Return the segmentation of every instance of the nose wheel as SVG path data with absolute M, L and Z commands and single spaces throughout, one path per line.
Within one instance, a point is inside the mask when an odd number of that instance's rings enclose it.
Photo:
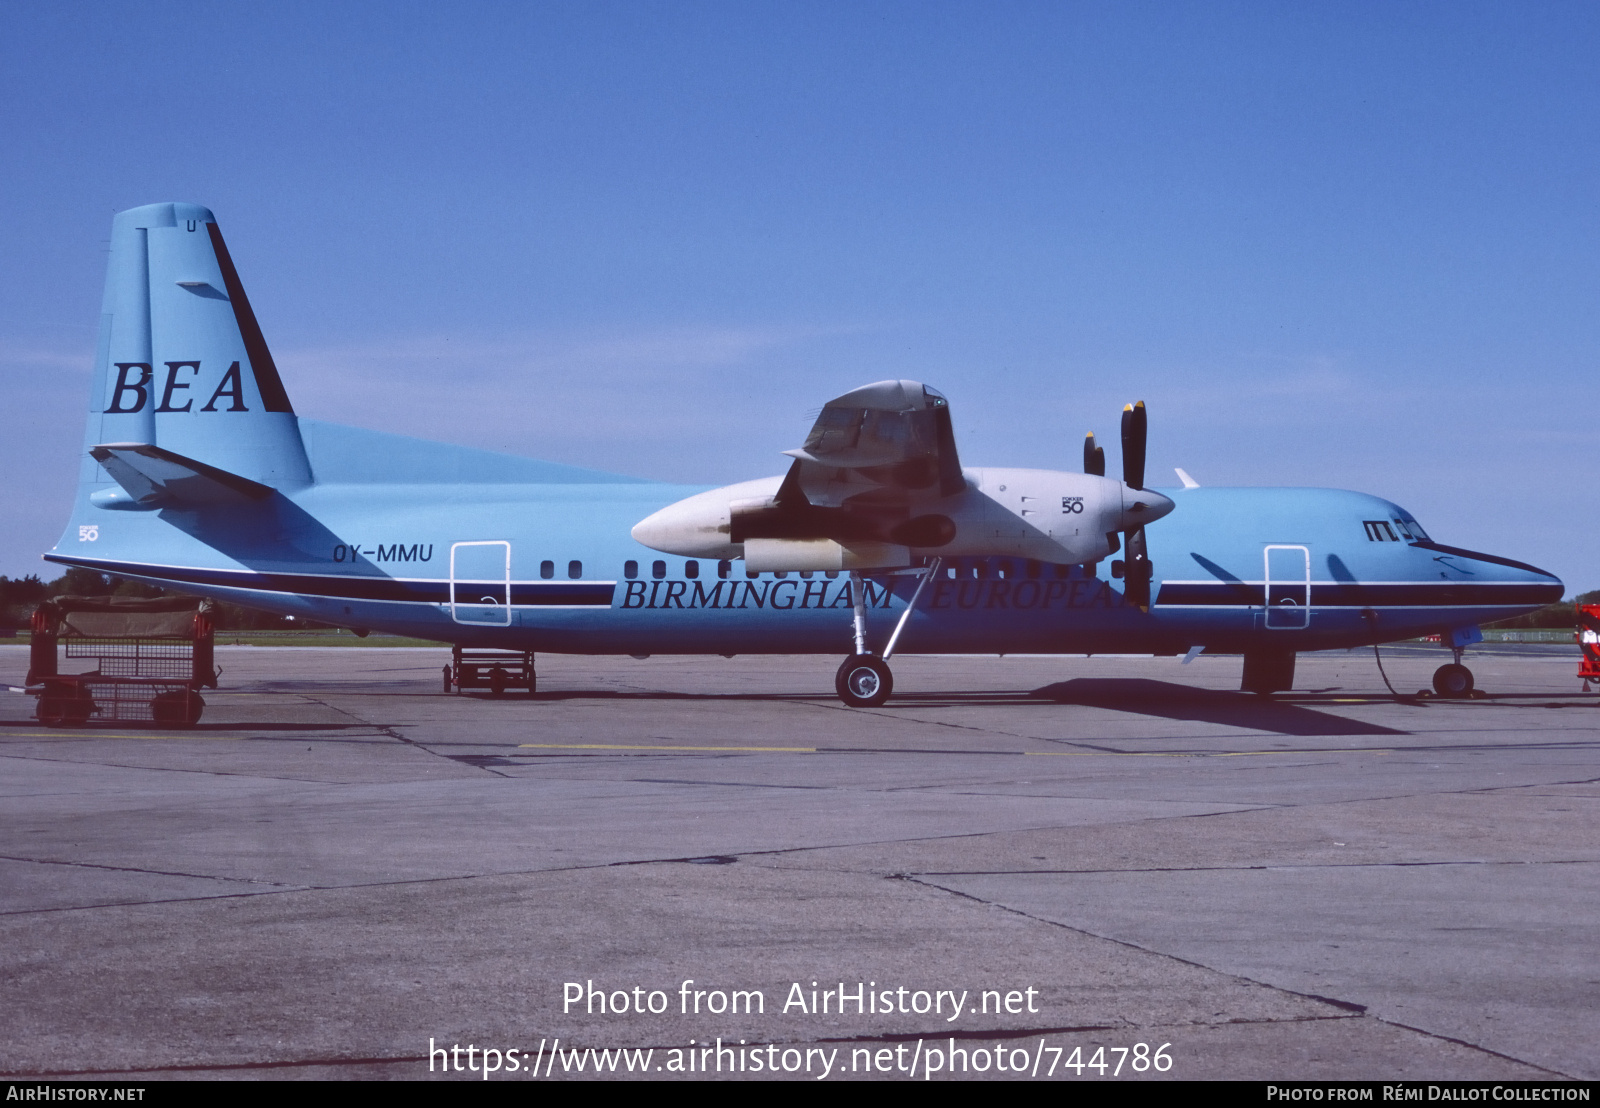
M 1432 683 L 1436 694 L 1441 698 L 1466 698 L 1471 696 L 1474 688 L 1474 678 L 1470 669 L 1460 663 L 1449 663 L 1438 668 L 1434 673 Z

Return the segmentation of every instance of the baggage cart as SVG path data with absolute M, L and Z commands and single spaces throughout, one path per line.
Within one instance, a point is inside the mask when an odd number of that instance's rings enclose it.
M 525 689 L 530 696 L 536 693 L 536 677 L 534 652 L 465 648 L 458 645 L 453 648 L 452 664 L 443 668 L 443 691 L 447 693 L 469 689 L 486 689 L 497 697 L 512 688 Z
M 198 722 L 204 709 L 200 688 L 215 688 L 213 603 L 189 598 L 61 597 L 44 602 L 33 612 L 27 692 L 38 698 L 36 717 L 48 726 L 81 726 L 92 719 L 188 726 Z M 78 668 L 91 662 L 93 669 Z

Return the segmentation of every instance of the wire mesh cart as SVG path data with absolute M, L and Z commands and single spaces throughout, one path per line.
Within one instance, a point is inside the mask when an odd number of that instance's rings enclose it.
M 1600 605 L 1587 604 L 1577 606 L 1577 630 L 1576 635 L 1582 655 L 1578 676 L 1584 680 L 1584 692 L 1589 691 L 1591 682 L 1600 683 Z
M 166 725 L 194 725 L 205 708 L 199 689 L 218 687 L 214 660 L 214 627 L 211 602 L 184 598 L 60 597 L 44 602 L 33 612 L 27 692 L 38 697 L 36 717 L 48 726 L 80 726 L 92 719 L 148 722 Z M 69 669 L 92 661 L 93 670 L 62 672 L 64 659 Z
M 525 652 L 464 648 L 456 645 L 453 649 L 452 664 L 443 668 L 443 691 L 447 693 L 469 689 L 488 689 L 492 695 L 498 696 L 513 688 L 524 689 L 530 696 L 536 693 L 536 677 L 534 651 Z

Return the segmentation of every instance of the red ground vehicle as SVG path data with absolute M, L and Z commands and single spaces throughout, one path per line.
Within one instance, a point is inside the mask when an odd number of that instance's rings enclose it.
M 94 719 L 189 725 L 197 723 L 205 706 L 198 689 L 216 686 L 212 602 L 173 597 L 149 599 L 62 596 L 41 604 L 33 614 L 27 691 L 38 697 L 37 718 L 48 726 L 78 726 Z M 65 659 L 95 661 L 93 670 L 62 673 L 60 664 L 63 651 Z
M 1578 605 L 1577 612 L 1578 625 L 1576 635 L 1582 654 L 1578 676 L 1584 679 L 1584 691 L 1589 691 L 1590 681 L 1600 683 L 1600 604 Z

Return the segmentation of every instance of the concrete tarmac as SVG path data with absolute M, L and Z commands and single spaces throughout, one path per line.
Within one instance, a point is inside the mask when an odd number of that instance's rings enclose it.
M 605 1076 L 856 1078 L 1600 1079 L 1600 694 L 1582 694 L 1575 648 L 1498 646 L 1468 653 L 1484 700 L 1391 699 L 1369 651 L 1301 655 L 1295 692 L 1266 700 L 1237 692 L 1240 658 L 897 658 L 897 695 L 880 710 L 847 710 L 831 694 L 836 657 L 628 658 L 541 657 L 538 697 L 442 695 L 443 648 L 218 649 L 223 681 L 197 728 L 39 726 L 30 697 L 0 694 L 0 1071 L 11 1076 L 474 1078 L 533 1080 Z M 1385 648 L 1384 667 L 1398 691 L 1414 694 L 1448 656 L 1436 648 Z M 0 646 L 0 682 L 21 683 L 26 648 Z

